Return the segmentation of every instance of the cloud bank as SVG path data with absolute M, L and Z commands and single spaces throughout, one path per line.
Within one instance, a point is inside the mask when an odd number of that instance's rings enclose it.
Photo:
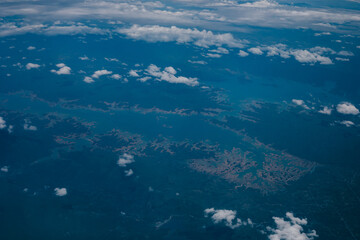
M 174 26 L 169 27 L 165 27 L 157 25 L 151 25 L 144 26 L 134 25 L 129 28 L 116 29 L 118 33 L 124 34 L 130 38 L 138 40 L 143 40 L 149 42 L 175 42 L 181 44 L 188 43 L 192 43 L 197 46 L 207 48 L 211 46 L 221 46 L 225 45 L 231 47 L 236 47 L 241 48 L 244 46 L 242 41 L 235 39 L 232 34 L 228 33 L 219 34 L 215 34 L 211 31 L 186 28 L 181 28 Z

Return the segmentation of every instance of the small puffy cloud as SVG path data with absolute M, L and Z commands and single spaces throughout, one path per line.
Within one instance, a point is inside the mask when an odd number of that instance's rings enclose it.
M 165 70 L 167 72 L 174 75 L 178 72 L 172 67 L 170 66 L 168 67 L 166 67 Z
M 9 125 L 8 128 L 8 132 L 10 133 L 14 132 L 13 131 L 14 126 L 13 125 Z
M 273 217 L 274 220 L 276 225 L 276 228 L 267 227 L 267 231 L 271 232 L 269 233 L 271 234 L 267 237 L 271 240 L 312 240 L 316 237 L 318 237 L 315 230 L 313 230 L 309 232 L 308 233 L 304 232 L 303 226 L 307 226 L 307 219 L 302 219 L 294 217 L 293 213 L 287 211 L 286 216 L 287 219 L 277 217 Z
M 132 163 L 135 162 L 134 157 L 135 156 L 125 153 L 121 156 L 120 156 L 117 162 L 117 164 L 121 167 L 126 167 L 127 165 Z
M 347 62 L 351 60 L 348 58 L 344 58 L 336 57 L 335 59 L 338 61 Z
M 246 52 L 242 50 L 240 50 L 238 54 L 239 56 L 244 57 L 248 56 L 249 54 Z
M 130 76 L 135 77 L 139 77 L 139 74 L 134 70 L 130 70 L 129 73 Z
M 318 62 L 321 64 L 326 65 L 333 64 L 332 60 L 328 57 L 323 56 L 318 53 L 314 52 L 311 52 L 307 50 L 295 50 L 291 51 L 291 53 L 295 58 L 298 61 L 302 63 L 308 63 L 313 64 L 317 62 Z
M 237 218 L 236 217 L 237 212 L 233 210 L 219 209 L 217 210 L 213 208 L 209 208 L 204 210 L 205 217 L 207 217 L 211 216 L 211 218 L 215 224 L 222 223 L 231 228 L 234 229 L 240 226 L 245 225 L 243 226 L 248 225 L 252 226 L 253 224 L 251 220 L 252 219 L 245 220 L 247 221 L 242 221 L 241 219 Z
M 315 33 L 314 36 L 326 36 L 327 34 L 327 36 L 332 34 L 329 32 L 321 32 L 319 33 Z
M 61 196 L 66 196 L 67 194 L 67 189 L 65 188 L 55 188 L 54 191 L 56 196 L 63 197 Z
M 6 128 L 7 124 L 6 126 L 6 121 L 2 118 L 4 117 L 0 117 L 0 129 L 2 129 Z
M 26 49 L 29 50 L 35 50 L 37 48 L 33 46 L 30 46 Z
M 124 171 L 126 177 L 127 176 L 128 177 L 134 174 L 133 170 L 131 169 L 127 170 Z
M 31 125 L 31 121 L 30 121 L 26 119 L 25 122 L 24 127 L 23 125 L 24 129 L 24 130 L 31 131 L 37 131 L 37 127 L 33 125 Z
M 318 113 L 326 114 L 327 115 L 331 115 L 332 111 L 332 109 L 326 106 L 322 109 L 318 111 L 320 112 Z
M 188 60 L 189 63 L 196 64 L 204 65 L 208 63 L 207 62 L 200 60 L 196 61 L 190 60 Z
M 256 55 L 262 55 L 263 53 L 263 52 L 260 48 L 256 47 L 254 47 L 247 50 L 249 51 L 249 52 Z
M 85 76 L 83 81 L 87 83 L 91 83 L 95 82 L 93 79 L 93 78 L 86 76 Z
M 348 102 L 341 102 L 343 103 L 339 103 L 336 108 L 337 111 L 342 114 L 348 114 L 355 115 L 359 114 L 359 110 L 352 104 Z
M 36 131 L 37 129 L 37 127 L 33 125 L 24 124 L 24 130 L 32 131 Z
M 229 54 L 229 50 L 226 50 L 228 49 L 221 47 L 216 48 L 218 49 L 213 49 L 208 51 L 211 52 L 221 54 Z
M 116 58 L 105 58 L 107 57 L 103 58 L 107 61 L 112 62 L 118 62 L 120 61 Z
M 212 58 L 220 58 L 222 55 L 215 53 L 207 53 L 206 56 Z
M 54 73 L 58 75 L 67 75 L 71 74 L 71 68 L 67 66 L 63 63 L 60 63 L 55 65 L 60 69 L 56 70 L 51 70 L 52 73 Z
M 85 61 L 85 60 L 89 60 L 89 59 L 86 55 L 82 57 L 79 57 L 79 59 Z
M 39 68 L 41 66 L 39 64 L 29 63 L 27 65 L 26 63 L 26 68 L 27 70 Z
M 4 172 L 8 172 L 9 171 L 9 167 L 8 166 L 5 166 L 1 167 L 0 171 Z
M 112 71 L 104 70 L 97 70 L 97 72 L 96 70 L 92 76 L 92 78 L 98 78 L 104 75 L 108 75 L 112 74 Z
M 355 125 L 354 122 L 346 120 L 342 121 L 339 123 L 346 126 L 346 127 L 350 127 Z
M 153 64 L 150 64 L 146 70 L 147 74 L 148 74 L 156 78 L 157 80 L 162 81 L 166 81 L 170 83 L 182 83 L 191 86 L 195 86 L 199 85 L 199 83 L 196 78 L 189 78 L 181 76 L 178 77 L 174 75 L 178 72 L 172 67 L 166 67 L 163 72 L 160 68 Z
M 151 77 L 147 76 L 140 78 L 137 79 L 142 82 L 146 82 L 146 81 L 151 79 Z
M 343 56 L 354 56 L 354 54 L 353 53 L 349 51 L 343 51 L 345 50 L 338 52 L 338 55 Z
M 304 107 L 305 109 L 309 109 L 309 108 L 305 103 L 303 100 L 297 99 L 292 99 L 292 102 L 297 105 L 300 106 Z
M 336 53 L 333 49 L 325 47 L 317 46 L 309 49 L 310 52 L 320 54 L 320 55 L 326 53 L 334 54 Z
M 114 74 L 110 77 L 112 78 L 116 80 L 117 80 L 121 79 L 121 75 L 117 74 Z
M 304 103 L 304 101 L 302 100 L 296 99 L 292 99 L 292 102 L 297 105 L 303 105 Z

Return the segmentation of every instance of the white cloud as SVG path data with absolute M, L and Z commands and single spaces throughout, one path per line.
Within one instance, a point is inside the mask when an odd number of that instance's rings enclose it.
M 207 62 L 200 60 L 194 61 L 196 60 L 188 60 L 189 63 L 195 64 L 206 65 L 207 63 Z
M 282 58 L 287 59 L 293 56 L 298 62 L 303 63 L 313 64 L 317 63 L 324 64 L 333 64 L 332 60 L 328 57 L 323 54 L 335 54 L 336 52 L 329 48 L 317 46 L 309 49 L 294 49 L 288 48 L 288 46 L 280 43 L 275 45 L 259 47 L 256 48 L 263 52 L 267 52 L 268 57 L 276 56 L 280 56 Z M 258 50 L 253 50 L 257 52 Z
M 8 172 L 9 171 L 9 167 L 8 166 L 5 166 L 1 167 L 0 171 L 4 172 Z
M 325 57 L 321 55 L 318 53 L 311 52 L 307 50 L 294 50 L 290 52 L 295 58 L 298 61 L 302 63 L 308 63 L 313 64 L 317 62 L 318 62 L 321 64 L 327 65 L 329 64 L 333 64 L 333 63 L 329 57 Z
M 348 58 L 344 58 L 336 57 L 335 59 L 338 61 L 347 62 L 351 60 Z
M 41 29 L 41 33 L 52 36 L 55 35 L 72 35 L 83 34 L 81 35 L 90 34 L 101 34 L 99 35 L 105 34 L 109 31 L 102 29 L 94 27 L 91 27 L 80 24 L 77 25 L 57 26 L 46 26 L 48 27 Z
M 3 118 L 3 117 L 0 116 L 0 129 L 2 129 L 6 128 L 6 122 Z
M 314 47 L 313 47 L 309 49 L 310 52 L 319 54 L 320 55 L 324 54 L 325 53 L 335 54 L 336 52 L 330 48 L 318 46 Z
M 307 226 L 307 219 L 302 219 L 294 217 L 293 213 L 288 212 L 287 211 L 286 216 L 287 219 L 277 217 L 273 217 L 274 220 L 276 224 L 276 228 L 267 227 L 267 229 L 270 233 L 270 235 L 268 236 L 270 240 L 312 240 L 316 237 L 318 237 L 315 230 L 313 230 L 307 233 L 304 232 L 303 226 Z
M 41 66 L 39 64 L 29 63 L 27 65 L 26 63 L 26 68 L 27 70 L 39 68 Z
M 243 226 L 248 225 L 252 226 L 253 224 L 251 220 L 251 219 L 244 221 L 240 220 L 242 219 L 236 218 L 237 211 L 231 210 L 221 209 L 217 210 L 213 208 L 204 209 L 205 217 L 207 217 L 211 214 L 211 218 L 215 224 L 222 223 L 231 228 L 234 229 L 240 226 L 245 225 Z
M 216 48 L 218 49 L 213 49 L 208 51 L 211 52 L 221 54 L 229 54 L 229 50 L 226 50 L 228 49 L 221 47 Z
M 297 105 L 300 106 L 304 107 L 305 109 L 309 109 L 309 108 L 305 103 L 303 100 L 297 99 L 292 99 L 292 102 Z
M 31 121 L 27 119 L 25 119 L 25 123 L 23 127 L 24 127 L 24 130 L 33 131 L 37 131 L 37 127 L 33 125 L 31 125 Z
M 253 47 L 253 48 L 248 49 L 249 52 L 256 55 L 262 55 L 263 53 L 261 49 L 257 47 Z
M 135 162 L 134 157 L 135 156 L 125 153 L 121 156 L 120 156 L 117 162 L 117 164 L 121 167 L 126 167 L 127 165 L 132 163 Z
M 8 130 L 9 133 L 12 133 L 13 131 L 14 126 L 13 125 L 9 125 L 7 130 Z
M 129 73 L 130 76 L 135 77 L 139 77 L 139 75 L 136 70 L 130 70 Z
M 35 131 L 37 131 L 37 127 L 33 125 L 25 124 L 24 125 L 24 130 Z
M 117 74 L 114 74 L 110 77 L 112 78 L 116 80 L 117 80 L 121 79 L 121 75 Z
M 86 76 L 85 76 L 83 81 L 87 83 L 91 83 L 95 82 L 93 79 L 93 78 Z
M 175 76 L 176 72 L 176 70 L 172 67 L 166 67 L 164 71 L 161 71 L 161 69 L 155 65 L 151 63 L 146 70 L 147 74 L 148 74 L 156 78 L 157 80 L 162 81 L 166 81 L 172 83 L 182 83 L 191 86 L 195 86 L 199 85 L 197 78 L 189 78 L 181 76 L 177 77 Z
M 226 45 L 230 47 L 243 47 L 243 42 L 234 38 L 232 34 L 228 33 L 220 34 L 215 34 L 211 31 L 202 30 L 202 31 L 195 28 L 194 29 L 186 28 L 179 28 L 175 26 L 168 27 L 158 26 L 159 25 L 145 26 L 133 25 L 131 28 L 118 29 L 117 32 L 124 34 L 131 38 L 139 40 L 144 40 L 150 42 L 167 42 L 188 43 L 192 43 L 197 46 L 207 48 L 211 46 L 219 46 Z
M 246 7 L 259 8 L 263 8 L 276 7 L 280 4 L 276 3 L 278 2 L 265 0 L 259 0 L 261 1 L 249 2 L 241 4 L 239 4 L 239 6 Z
M 355 125 L 354 122 L 346 120 L 342 121 L 339 123 L 346 126 L 346 127 L 350 127 Z
M 98 78 L 104 75 L 108 75 L 112 74 L 112 71 L 104 70 L 97 70 L 97 72 L 96 70 L 92 76 L 92 78 Z
M 242 50 L 240 50 L 238 54 L 239 56 L 244 57 L 248 56 L 249 54 L 246 52 Z
M 89 60 L 89 59 L 85 54 L 83 57 L 79 57 L 79 59 L 85 61 L 85 60 Z
M 350 114 L 355 115 L 359 114 L 359 110 L 352 104 L 348 102 L 341 102 L 343 103 L 339 103 L 336 108 L 337 111 L 342 114 Z
M 304 101 L 303 100 L 293 99 L 292 98 L 292 102 L 296 104 L 297 105 L 303 105 L 304 103 Z
M 124 171 L 126 177 L 127 176 L 128 177 L 134 174 L 133 170 L 131 169 L 127 170 Z
M 71 68 L 67 66 L 63 63 L 60 63 L 55 65 L 60 69 L 58 70 L 51 70 L 51 72 L 56 74 L 59 75 L 66 75 L 71 74 Z
M 61 35 L 88 34 L 86 33 L 93 34 L 104 34 L 108 33 L 108 30 L 101 29 L 94 27 L 90 27 L 79 23 L 72 25 L 65 25 L 61 26 L 54 24 L 55 25 L 41 24 L 28 24 L 24 22 L 17 23 L 13 22 L 0 22 L 0 37 L 25 34 L 28 33 L 34 33 L 48 35 Z M 19 8 L 19 6 L 16 7 Z
M 118 62 L 120 61 L 116 58 L 106 58 L 105 56 L 105 60 L 111 62 Z
M 65 188 L 55 188 L 54 191 L 56 196 L 63 197 L 61 196 L 66 196 L 67 194 L 67 189 Z
M 331 115 L 332 111 L 332 109 L 326 106 L 322 109 L 318 111 L 320 112 L 318 113 L 326 114 L 327 115 Z
M 26 49 L 29 50 L 35 50 L 37 48 L 33 46 L 30 46 Z
M 207 53 L 207 55 L 205 56 L 212 58 L 219 58 L 223 55 L 211 53 Z
M 327 36 L 332 34 L 329 32 L 321 32 L 319 33 L 315 33 L 314 36 Z
M 353 56 L 355 55 L 351 52 L 347 51 L 341 51 L 337 53 L 338 55 L 343 56 Z
M 142 82 L 146 82 L 146 81 L 151 79 L 151 77 L 147 76 L 144 77 L 136 79 Z
M 165 72 L 167 72 L 174 75 L 178 72 L 172 67 L 170 65 L 169 67 L 165 67 Z
M 246 3 L 226 0 L 199 0 L 195 1 L 177 0 L 175 5 L 172 1 L 157 2 L 141 1 L 110 1 L 101 0 L 97 1 L 70 1 L 65 4 L 49 1 L 35 1 L 25 4 L 7 4 L 0 8 L 0 15 L 4 17 L 17 15 L 30 19 L 42 20 L 47 23 L 54 19 L 74 21 L 80 19 L 88 20 L 95 19 L 107 19 L 110 23 L 123 22 L 141 24 L 161 24 L 178 25 L 190 27 L 207 27 L 216 30 L 230 28 L 241 31 L 242 26 L 256 26 L 274 28 L 291 28 L 296 29 L 300 27 L 314 29 L 318 31 L 341 31 L 356 32 L 360 21 L 360 15 L 358 11 L 341 7 L 324 7 L 312 5 L 301 6 L 286 3 L 282 4 L 268 0 L 250 1 Z M 21 34 L 27 32 L 33 32 L 47 34 L 64 34 L 89 33 L 102 34 L 104 30 L 77 24 L 66 26 L 38 24 L 29 25 L 18 24 L 10 28 L 4 20 L 4 24 L 0 24 L 0 35 Z
M 63 63 L 59 63 L 55 65 L 59 68 L 61 68 L 67 66 Z
M 12 133 L 14 129 L 14 126 L 13 125 L 9 125 L 8 130 L 9 133 Z

